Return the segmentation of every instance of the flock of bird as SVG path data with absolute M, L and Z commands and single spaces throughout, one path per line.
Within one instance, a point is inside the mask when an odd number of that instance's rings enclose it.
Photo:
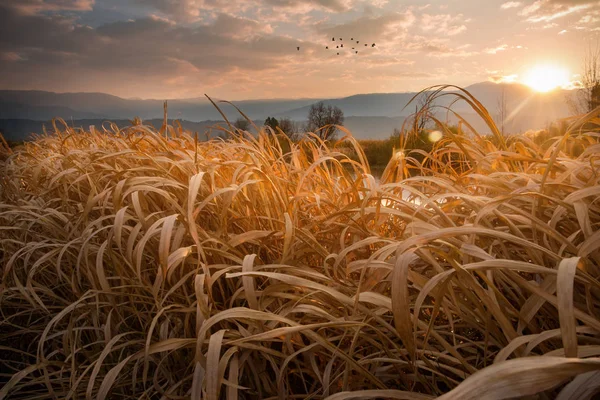
M 360 41 L 358 40 L 355 41 L 354 38 L 350 39 L 351 43 L 356 47 L 351 47 L 351 50 L 354 50 L 355 54 L 359 54 L 357 48 L 359 47 Z M 336 45 L 336 49 L 340 49 L 345 47 L 343 43 L 340 43 L 344 40 L 341 37 L 339 38 L 340 44 Z M 333 37 L 332 36 L 332 41 L 335 42 L 337 38 Z M 375 47 L 376 45 L 377 44 L 373 43 L 372 42 L 371 47 Z M 368 47 L 368 43 L 364 43 L 364 47 Z M 329 50 L 329 46 L 325 46 L 325 50 Z M 297 47 L 297 51 L 300 51 L 300 47 L 298 45 Z M 339 51 L 336 51 L 337 55 L 341 55 Z M 333 49 L 333 46 L 330 47 Z M 356 42 L 355 44 L 353 43 Z

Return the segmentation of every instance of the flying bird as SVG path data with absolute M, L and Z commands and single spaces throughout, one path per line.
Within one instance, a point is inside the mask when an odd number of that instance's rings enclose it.
M 354 40 L 352 37 L 351 40 Z
M 359 42 L 357 39 L 356 43 L 358 44 Z
M 342 38 L 338 39 L 341 41 L 342 41 Z
M 354 52 L 357 54 L 358 54 L 358 51 Z
M 341 54 L 339 53 L 338 51 L 337 55 Z
M 343 44 L 342 44 L 339 46 L 343 48 Z
M 373 42 L 372 47 L 375 47 L 375 43 L 374 44 Z
M 298 52 L 300 49 L 300 47 L 297 47 Z
M 328 46 L 324 47 L 327 49 L 328 49 Z
M 335 41 L 335 39 L 336 38 L 332 37 L 332 41 Z
M 338 46 L 335 47 L 338 48 L 339 48 L 339 44 Z
M 365 44 L 364 44 L 365 47 L 369 45 Z

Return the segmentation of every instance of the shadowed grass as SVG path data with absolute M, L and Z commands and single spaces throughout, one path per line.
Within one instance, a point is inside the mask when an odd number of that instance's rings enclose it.
M 0 316 L 1 376 L 0 398 L 304 398 L 491 399 L 532 396 L 567 399 L 589 398 L 597 391 L 600 362 L 600 228 L 600 152 L 598 120 L 589 115 L 572 123 L 565 135 L 540 146 L 526 136 L 495 139 L 447 131 L 430 153 L 396 153 L 378 182 L 370 175 L 361 148 L 350 135 L 344 138 L 359 155 L 356 162 L 311 136 L 282 150 L 281 139 L 263 131 L 256 138 L 238 131 L 230 139 L 201 142 L 180 128 L 165 125 L 160 132 L 143 125 L 107 132 L 76 132 L 65 126 L 0 157 Z M 465 96 L 486 120 L 490 114 L 465 92 Z M 576 156 L 570 151 L 576 144 L 585 149 Z

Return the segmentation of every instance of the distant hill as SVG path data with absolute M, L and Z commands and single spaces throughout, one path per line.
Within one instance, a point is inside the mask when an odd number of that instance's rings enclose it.
M 343 98 L 323 100 L 325 104 L 340 107 L 346 116 L 392 117 L 405 116 L 409 115 L 414 111 L 407 109 L 402 110 L 414 96 L 416 93 L 381 93 L 379 94 L 365 94 L 355 95 Z M 286 116 L 295 119 L 305 119 L 311 104 L 309 104 L 302 107 L 291 109 L 275 116 Z
M 405 117 L 361 117 L 351 116 L 345 118 L 344 125 L 357 139 L 388 139 L 395 129 L 400 129 L 404 123 Z
M 39 121 L 27 119 L 0 119 L 0 131 L 6 139 L 10 141 L 21 141 L 31 139 L 32 134 L 42 134 L 44 125 L 49 133 L 53 131 L 51 120 L 43 121 Z M 225 121 L 211 120 L 196 122 L 183 120 L 179 121 L 184 129 L 193 132 L 198 132 L 199 140 L 205 140 L 207 133 L 214 136 L 219 133 L 218 126 L 226 126 Z M 88 129 L 92 125 L 101 130 L 103 126 L 110 130 L 108 120 L 102 119 L 81 119 L 65 121 L 70 127 Z M 163 119 L 151 119 L 142 121 L 144 124 L 151 125 L 158 129 L 162 126 Z M 116 124 L 120 128 L 131 126 L 131 121 L 124 119 L 115 119 L 109 121 Z M 62 128 L 60 124 L 56 124 L 60 128 Z M 172 119 L 169 123 L 173 123 Z
M 84 118 L 101 118 L 104 116 L 99 114 L 90 112 L 75 110 L 65 106 L 37 105 L 25 104 L 14 102 L 8 102 L 0 101 L 0 119 L 23 119 L 44 120 L 48 120 L 58 116 L 68 116 L 67 118 L 83 119 Z
M 484 82 L 469 86 L 465 89 L 487 108 L 493 116 L 499 111 L 499 101 L 503 91 L 508 113 L 519 110 L 515 115 L 538 116 L 534 119 L 536 124 L 540 121 L 552 121 L 569 115 L 569 110 L 565 100 L 570 92 L 563 90 L 558 90 L 547 93 L 538 93 L 526 86 L 519 84 L 497 84 L 490 82 Z M 325 103 L 341 108 L 346 116 L 383 116 L 387 117 L 408 116 L 415 111 L 414 105 L 408 106 L 409 101 L 414 98 L 417 93 L 409 92 L 407 93 L 392 93 L 364 94 L 335 99 L 324 100 Z M 446 90 L 444 96 L 436 103 L 441 106 L 449 106 L 451 103 L 454 110 L 462 112 L 473 112 L 472 108 L 464 101 L 460 100 L 454 103 L 457 98 L 454 94 L 458 91 Z M 297 119 L 306 117 L 311 104 L 287 111 L 278 115 Z M 523 129 L 536 128 L 537 126 L 528 126 Z
M 162 122 L 163 100 L 126 99 L 102 93 L 58 93 L 39 91 L 0 90 L 0 118 L 7 134 L 22 136 L 25 131 L 40 131 L 30 127 L 42 125 L 26 121 L 47 121 L 54 117 L 61 117 L 67 121 L 92 120 L 110 120 L 127 122 L 137 115 L 144 120 L 157 119 Z M 234 102 L 248 117 L 261 123 L 267 116 L 288 117 L 296 121 L 304 121 L 311 105 L 320 100 L 341 108 L 346 117 L 346 125 L 358 138 L 387 138 L 393 129 L 401 126 L 403 120 L 416 110 L 413 105 L 406 106 L 416 93 L 401 93 L 360 94 L 336 99 L 290 99 L 250 100 Z M 480 101 L 495 118 L 499 113 L 499 99 L 504 95 L 509 121 L 505 122 L 507 132 L 516 133 L 544 127 L 550 122 L 569 115 L 566 99 L 569 93 L 563 90 L 556 90 L 549 93 L 536 93 L 526 86 L 518 84 L 499 84 L 483 82 L 465 88 Z M 170 118 L 181 120 L 186 124 L 201 124 L 193 130 L 202 132 L 208 121 L 220 121 L 223 117 L 206 98 L 168 100 L 168 114 Z M 436 102 L 439 106 L 451 106 L 484 134 L 489 130 L 468 104 L 461 100 L 454 102 L 458 97 L 449 90 Z M 232 122 L 240 116 L 239 112 L 230 104 L 218 102 L 218 105 Z M 442 108 L 437 111 L 437 118 L 446 120 L 446 111 Z M 449 120 L 454 123 L 457 119 L 449 115 Z M 28 120 L 20 123 L 15 119 Z
M 406 117 L 351 117 L 345 119 L 344 126 L 358 139 L 385 139 L 389 137 L 395 128 L 401 129 Z M 0 130 L 6 139 L 12 141 L 18 141 L 27 140 L 34 133 L 41 134 L 43 124 L 51 131 L 51 121 L 39 121 L 23 119 L 0 119 Z M 181 121 L 183 128 L 192 132 L 198 132 L 200 140 L 205 140 L 207 132 L 213 136 L 218 134 L 218 126 L 226 127 L 225 121 L 213 120 L 196 122 L 185 120 Z M 506 133 L 521 133 L 528 129 L 517 129 L 516 125 L 525 126 L 537 121 L 540 127 L 544 127 L 544 121 L 531 117 L 523 116 L 506 125 Z M 462 113 L 462 117 L 468 121 L 479 133 L 489 133 L 489 129 L 478 115 L 473 113 Z M 101 119 L 84 119 L 82 120 L 68 120 L 69 126 L 80 127 L 87 130 L 91 124 L 99 128 L 104 125 L 108 127 L 107 120 Z M 162 124 L 162 119 L 143 120 L 145 124 L 151 124 L 158 129 Z M 117 119 L 112 121 L 120 127 L 127 127 L 132 123 L 128 120 Z M 458 119 L 452 116 L 449 123 L 456 124 Z M 261 120 L 254 121 L 259 126 L 263 125 Z
M 59 93 L 39 91 L 0 90 L 0 104 L 3 109 L 0 113 L 0 118 L 7 119 L 22 118 L 44 121 L 54 117 L 61 117 L 65 119 L 93 118 L 120 119 L 130 119 L 137 116 L 143 119 L 161 118 L 163 113 L 163 100 L 148 100 L 126 99 L 102 93 Z M 320 99 L 276 99 L 274 100 L 251 100 L 235 102 L 236 106 L 252 119 L 264 119 L 269 116 L 278 115 L 288 110 L 310 105 Z M 168 100 L 168 112 L 171 117 L 191 121 L 198 121 L 223 119 L 217 109 L 204 97 L 194 99 L 174 99 Z M 234 107 L 228 104 L 216 102 L 218 106 L 233 120 L 237 119 L 240 115 Z M 31 108 L 27 116 L 23 117 L 22 108 Z M 49 116 L 47 110 L 55 110 L 56 114 Z

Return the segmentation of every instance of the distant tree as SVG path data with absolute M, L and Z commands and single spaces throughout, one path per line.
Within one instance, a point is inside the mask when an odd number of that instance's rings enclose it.
M 137 116 L 130 120 L 131 125 L 134 126 L 138 126 L 143 125 L 143 123 L 142 119 L 138 116 Z
M 279 125 L 279 121 L 273 117 L 267 117 L 267 118 L 264 123 L 264 126 L 268 126 L 275 132 L 277 132 L 277 128 Z
M 337 128 L 329 125 L 343 125 L 344 119 L 344 115 L 341 109 L 335 106 L 329 105 L 326 106 L 322 101 L 315 104 L 311 105 L 308 115 L 307 127 L 307 131 L 314 132 L 318 134 L 322 140 L 333 140 L 337 133 Z M 323 127 L 327 127 L 324 129 L 318 130 Z
M 296 137 L 300 130 L 300 128 L 296 122 L 291 120 L 292 119 L 285 117 L 287 118 L 281 118 L 279 121 L 279 129 L 284 133 L 291 139 L 296 139 Z
M 581 87 L 574 90 L 574 94 L 567 98 L 567 102 L 572 112 L 576 114 L 581 114 L 590 112 L 600 106 L 600 46 L 597 41 L 594 48 L 589 44 L 583 62 L 583 69 L 581 75 Z
M 246 118 L 238 117 L 233 124 L 236 128 L 242 131 L 247 131 L 250 127 L 250 123 Z
M 418 132 L 425 130 L 430 124 L 434 115 L 433 114 L 431 100 L 429 92 L 423 92 L 416 100 L 415 108 L 415 112 L 413 116 L 413 129 Z

